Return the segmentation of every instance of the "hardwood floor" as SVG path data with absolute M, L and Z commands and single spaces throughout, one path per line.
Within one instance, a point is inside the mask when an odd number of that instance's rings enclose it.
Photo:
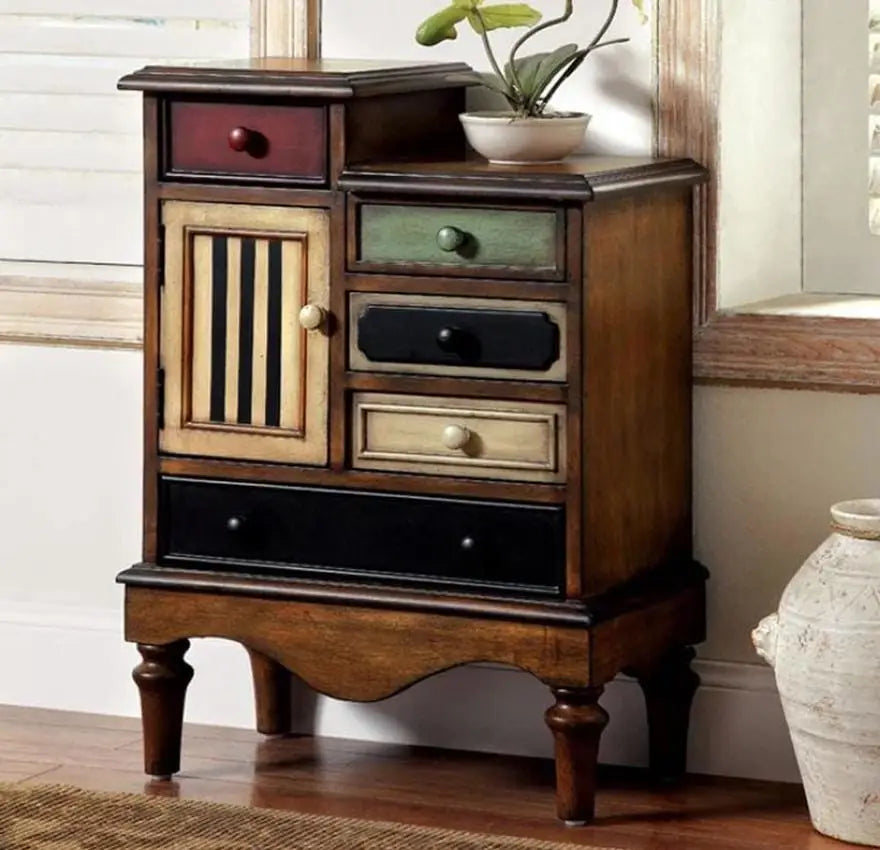
M 305 737 L 267 739 L 248 731 L 189 725 L 184 732 L 183 772 L 171 783 L 151 783 L 142 774 L 138 720 L 0 706 L 0 780 L 33 783 L 65 783 L 91 789 L 125 791 L 505 834 L 627 850 L 737 850 L 797 848 L 837 850 L 851 846 L 821 836 L 812 831 L 799 786 L 693 776 L 678 788 L 653 788 L 639 771 L 609 768 L 602 772 L 596 825 L 581 829 L 565 829 L 553 819 L 552 763 L 540 760 Z

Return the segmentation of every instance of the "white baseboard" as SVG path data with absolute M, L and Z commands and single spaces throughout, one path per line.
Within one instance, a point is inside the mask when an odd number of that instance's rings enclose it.
M 551 743 L 542 718 L 548 703 L 547 689 L 528 674 L 495 666 L 475 665 L 440 674 L 389 700 L 370 704 L 347 703 L 307 694 L 301 695 L 299 725 L 326 736 L 537 756 L 551 756 Z M 0 703 L 135 717 L 138 712 L 137 694 L 129 673 L 139 658 L 135 649 L 123 641 L 121 610 L 91 610 L 74 606 L 52 606 L 5 602 L 0 605 L 0 646 L 15 649 L 3 652 L 3 674 L 0 678 Z M 689 767 L 692 772 L 798 782 L 798 774 L 771 669 L 758 665 L 699 660 L 694 664 L 703 681 L 695 701 L 691 727 Z M 197 671 L 188 695 L 187 721 L 246 728 L 254 724 L 248 660 L 241 647 L 221 641 L 195 641 L 187 657 Z M 643 705 L 638 685 L 622 677 L 609 685 L 603 703 L 612 719 L 603 737 L 600 759 L 609 763 L 643 765 L 647 748 Z

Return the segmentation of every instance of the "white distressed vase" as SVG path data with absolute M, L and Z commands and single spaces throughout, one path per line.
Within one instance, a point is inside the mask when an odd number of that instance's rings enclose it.
M 832 507 L 832 534 L 807 560 L 785 589 L 777 612 L 763 619 L 751 636 L 758 652 L 775 670 L 777 684 L 802 778 L 812 821 L 817 831 L 848 842 L 880 846 L 880 499 L 843 502 Z

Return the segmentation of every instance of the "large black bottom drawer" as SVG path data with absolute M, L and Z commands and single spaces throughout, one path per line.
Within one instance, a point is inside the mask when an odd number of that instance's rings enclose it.
M 546 596 L 561 596 L 564 580 L 565 536 L 563 507 L 284 486 L 269 486 L 170 478 L 162 482 L 161 563 L 253 574 L 267 573 L 347 580 Z

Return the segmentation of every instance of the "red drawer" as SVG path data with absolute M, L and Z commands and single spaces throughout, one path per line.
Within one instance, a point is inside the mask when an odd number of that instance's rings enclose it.
M 299 106 L 252 104 L 209 103 L 175 100 L 170 106 L 170 138 L 168 150 L 167 175 L 173 177 L 200 176 L 226 176 L 282 179 L 312 183 L 325 181 L 327 168 L 327 116 L 324 106 Z

